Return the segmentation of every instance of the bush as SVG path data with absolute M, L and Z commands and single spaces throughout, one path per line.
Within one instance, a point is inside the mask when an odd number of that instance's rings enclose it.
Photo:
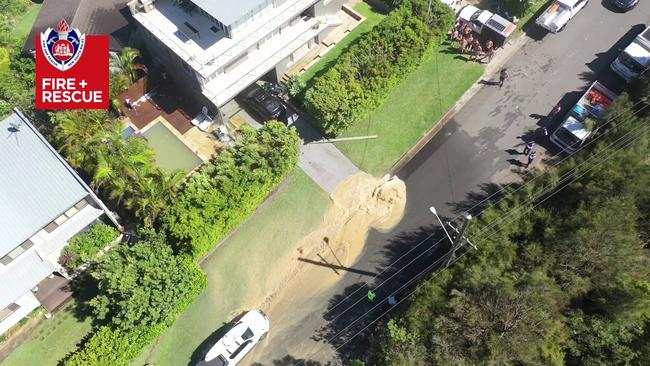
M 102 223 L 94 225 L 84 232 L 72 238 L 69 243 L 65 248 L 58 261 L 68 270 L 73 270 L 85 263 L 94 260 L 98 252 L 116 239 L 119 233 L 117 229 L 112 226 Z
M 205 287 L 207 283 L 206 275 L 198 265 L 185 256 L 175 256 L 161 234 L 148 230 L 138 234 L 145 239 L 131 247 L 124 245 L 102 257 L 96 268 L 91 274 L 99 283 L 99 294 L 89 302 L 98 319 L 110 319 L 110 325 L 102 325 L 74 352 L 66 357 L 61 364 L 69 366 L 99 366 L 128 365 L 131 360 L 141 353 L 143 349 L 173 323 L 178 315 L 183 312 Z
M 203 288 L 207 283 L 206 276 L 197 265 L 186 257 L 174 255 L 170 246 L 165 243 L 162 235 L 151 232 L 145 234 L 148 238 L 131 246 L 121 246 L 103 256 L 90 274 L 98 283 L 98 294 L 89 303 L 97 320 L 110 320 L 112 325 L 121 329 L 130 331 L 153 324 L 170 324 L 177 309 L 186 307 L 189 303 Z
M 162 216 L 162 227 L 175 239 L 178 250 L 197 259 L 205 255 L 233 229 L 246 219 L 263 201 L 268 195 L 292 170 L 297 164 L 299 148 L 299 139 L 295 130 L 277 121 L 266 122 L 260 130 L 246 129 L 242 131 L 242 137 L 237 145 L 219 155 L 216 160 L 203 166 L 200 171 L 192 175 L 181 190 L 175 203 L 169 206 Z
M 315 118 L 327 135 L 334 136 L 364 116 L 384 101 L 391 89 L 410 72 L 415 69 L 433 46 L 437 45 L 454 21 L 453 10 L 437 1 L 432 3 L 431 15 L 428 14 L 427 1 L 419 0 L 405 0 L 371 31 L 360 38 L 359 42 L 348 48 L 338 59 L 336 64 L 321 76 L 314 79 L 313 86 L 305 91 L 304 106 Z

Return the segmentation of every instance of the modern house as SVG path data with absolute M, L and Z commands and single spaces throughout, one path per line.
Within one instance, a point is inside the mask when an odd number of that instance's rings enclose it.
M 38 285 L 56 272 L 65 276 L 65 272 L 58 262 L 62 249 L 72 237 L 97 221 L 102 215 L 106 215 L 117 226 L 117 222 L 111 213 L 77 174 L 20 112 L 16 112 L 0 122 L 0 196 L 0 219 L 4 223 L 0 235 L 0 334 L 4 333 L 29 313 L 40 305 Z
M 214 108 L 218 109 L 250 85 L 263 77 L 279 80 L 285 72 L 341 22 L 337 15 L 344 0 L 240 0 L 236 1 L 216 0 L 132 0 L 128 5 L 136 22 L 142 30 L 141 35 L 149 51 L 165 68 L 177 85 Z

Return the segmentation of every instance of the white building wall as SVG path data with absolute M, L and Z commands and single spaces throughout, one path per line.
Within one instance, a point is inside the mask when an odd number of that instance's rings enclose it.
M 35 309 L 40 306 L 39 302 L 30 290 L 14 302 L 21 307 L 1 322 L 0 323 L 0 335 L 3 334 L 31 312 Z

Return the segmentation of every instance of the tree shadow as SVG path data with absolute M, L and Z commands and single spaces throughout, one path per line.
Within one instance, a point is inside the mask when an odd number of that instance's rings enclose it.
M 382 259 L 376 266 L 376 271 L 382 275 L 367 283 L 359 282 L 349 285 L 340 293 L 330 298 L 323 318 L 327 322 L 313 335 L 312 340 L 328 343 L 337 350 L 338 357 L 345 362 L 354 359 L 365 359 L 370 356 L 369 350 L 376 341 L 378 336 L 375 331 L 376 327 L 384 321 L 378 317 L 395 307 L 388 303 L 388 297 L 393 294 L 398 301 L 409 293 L 418 284 L 431 273 L 440 268 L 444 263 L 443 259 L 449 250 L 449 244 L 438 226 L 421 226 L 412 232 L 402 232 L 391 238 L 381 251 Z M 370 289 L 377 295 L 372 301 L 367 297 Z
M 281 359 L 272 361 L 271 366 L 295 366 L 299 365 L 306 366 L 329 366 L 331 363 L 322 364 L 322 363 L 313 360 L 299 359 L 295 357 L 290 355 L 286 355 Z M 265 364 L 258 362 L 251 364 L 251 366 L 266 366 L 270 364 Z
M 89 301 L 98 294 L 98 282 L 89 274 L 93 269 L 94 264 L 91 263 L 89 267 L 71 280 L 69 284 L 70 288 L 74 294 L 75 304 L 72 310 L 72 312 L 75 318 L 80 321 L 84 321 L 90 317 L 95 325 L 99 326 L 107 322 L 100 322 L 94 315 L 93 317 L 92 309 L 89 305 Z
M 523 32 L 530 38 L 537 42 L 539 42 L 543 40 L 549 32 L 549 31 L 539 26 L 535 23 L 536 19 L 546 10 L 551 1 L 549 1 L 539 8 L 529 19 L 522 27 Z
M 245 315 L 245 311 L 235 317 L 229 322 L 223 322 L 221 326 L 213 332 L 205 339 L 197 347 L 192 354 L 189 361 L 188 366 L 207 366 L 210 364 L 203 361 L 208 352 L 232 327 L 235 323 Z

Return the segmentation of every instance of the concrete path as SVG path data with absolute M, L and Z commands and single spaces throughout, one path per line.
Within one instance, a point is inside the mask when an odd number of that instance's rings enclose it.
M 650 2 L 640 2 L 636 9 L 624 14 L 612 12 L 596 1 L 591 1 L 567 26 L 562 33 L 544 35 L 533 30 L 528 36 L 532 39 L 508 63 L 512 76 L 503 88 L 491 85 L 487 79 L 471 100 L 397 174 L 406 182 L 408 200 L 404 219 L 391 233 L 371 232 L 361 257 L 353 266 L 356 271 L 346 273 L 336 285 L 314 294 L 280 293 L 276 301 L 284 306 L 286 317 L 279 316 L 281 323 L 273 323 L 271 332 L 276 332 L 277 336 L 270 337 L 267 344 L 259 345 L 247 359 L 246 364 L 257 361 L 259 365 L 290 365 L 293 360 L 314 360 L 325 364 L 335 358 L 337 353 L 352 356 L 364 350 L 372 334 L 362 332 L 361 336 L 351 339 L 357 332 L 381 315 L 387 309 L 383 307 L 366 314 L 371 304 L 363 299 L 367 290 L 366 281 L 376 285 L 385 279 L 391 278 L 377 292 L 377 302 L 385 303 L 386 296 L 436 260 L 440 255 L 432 245 L 438 238 L 425 240 L 435 229 L 435 220 L 427 208 L 434 205 L 442 216 L 453 217 L 462 209 L 462 204 L 483 193 L 483 188 L 493 183 L 517 179 L 518 161 L 523 161 L 522 138 L 540 127 L 540 116 L 546 115 L 559 100 L 569 107 L 596 78 L 612 79 L 608 66 L 616 56 L 650 20 Z M 359 274 L 363 271 L 378 273 L 387 269 L 377 281 L 371 276 Z M 548 141 L 540 139 L 537 144 L 548 146 Z M 413 248 L 412 253 L 394 262 Z M 480 248 L 481 238 L 473 238 Z M 304 365 L 317 365 L 305 361 Z
M 311 179 L 313 179 L 322 189 L 331 194 L 342 181 L 351 176 L 358 173 L 359 169 L 342 153 L 331 143 L 313 143 L 324 138 L 322 135 L 304 119 L 297 114 L 293 113 L 288 119 L 290 124 L 296 128 L 303 143 L 301 149 L 299 165 Z

